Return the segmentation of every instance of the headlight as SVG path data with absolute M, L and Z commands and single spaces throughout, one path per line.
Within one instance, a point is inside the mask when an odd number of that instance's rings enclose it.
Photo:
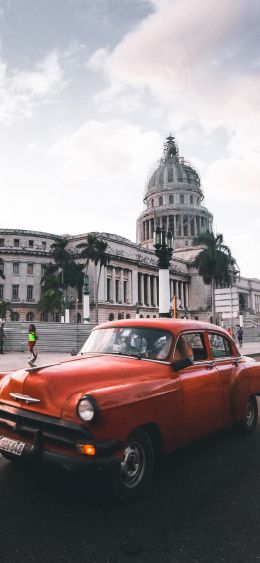
M 79 416 L 83 421 L 87 422 L 93 420 L 93 419 L 97 412 L 97 406 L 96 402 L 93 398 L 89 396 L 86 396 L 79 400 L 77 407 L 77 411 Z

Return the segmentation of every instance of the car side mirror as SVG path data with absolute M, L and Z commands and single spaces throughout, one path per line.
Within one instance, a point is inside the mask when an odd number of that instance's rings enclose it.
M 193 365 L 193 363 L 190 358 L 187 357 L 182 359 L 173 361 L 172 364 L 174 371 L 179 371 L 187 367 L 189 367 Z

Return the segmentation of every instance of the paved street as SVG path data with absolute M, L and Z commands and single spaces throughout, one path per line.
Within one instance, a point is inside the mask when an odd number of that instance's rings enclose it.
M 25 562 L 49 563 L 53 561 L 70 563 L 74 562 L 111 563 L 131 562 L 194 563 L 245 563 L 258 562 L 260 557 L 260 426 L 251 438 L 237 438 L 228 428 L 174 453 L 158 469 L 151 489 L 145 497 L 129 505 L 121 506 L 114 502 L 103 480 L 91 476 L 77 479 L 48 471 L 31 471 L 19 469 L 4 459 L 0 459 L 0 503 L 1 521 L 0 550 L 2 563 Z
M 1 524 L 0 543 L 1 563 L 48 563 L 52 562 L 125 563 L 133 561 L 139 563 L 251 563 L 260 561 L 260 424 L 251 438 L 236 437 L 229 427 L 170 455 L 157 469 L 151 489 L 146 496 L 131 504 L 122 506 L 115 503 L 109 489 L 107 480 L 101 475 L 88 475 L 77 477 L 47 470 L 36 470 L 20 468 L 0 457 L 0 506 Z M 27 358 L 24 354 L 9 354 L 0 358 L 13 369 Z M 56 359 L 46 354 L 46 362 Z

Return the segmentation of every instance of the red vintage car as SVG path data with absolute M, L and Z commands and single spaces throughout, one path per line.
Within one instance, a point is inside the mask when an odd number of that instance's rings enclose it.
M 156 455 L 167 453 L 231 423 L 239 433 L 250 434 L 256 429 L 258 413 L 256 396 L 260 394 L 260 364 L 249 358 L 241 356 L 229 334 L 218 326 L 191 320 L 140 319 L 111 322 L 97 326 L 91 333 L 80 353 L 75 357 L 55 364 L 24 369 L 3 376 L 0 387 L 0 450 L 3 456 L 14 461 L 44 462 L 70 469 L 93 467 L 111 470 L 112 483 L 117 497 L 123 500 L 132 498 L 148 487 L 152 477 Z

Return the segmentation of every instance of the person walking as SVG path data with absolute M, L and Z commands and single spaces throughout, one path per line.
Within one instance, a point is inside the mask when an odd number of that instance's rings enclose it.
M 239 327 L 237 331 L 237 336 L 240 348 L 241 346 L 242 348 L 243 338 L 243 331 L 242 327 Z
M 4 339 L 6 339 L 6 337 L 4 333 L 4 320 L 3 322 L 1 318 L 0 323 L 0 353 L 3 354 L 4 354 L 3 347 L 4 343 Z
M 37 358 L 37 354 L 34 350 L 34 348 L 38 339 L 38 334 L 37 336 L 36 328 L 34 324 L 30 324 L 29 329 L 28 336 L 28 340 L 29 350 L 32 355 L 32 356 L 28 361 L 29 365 L 33 367 Z

